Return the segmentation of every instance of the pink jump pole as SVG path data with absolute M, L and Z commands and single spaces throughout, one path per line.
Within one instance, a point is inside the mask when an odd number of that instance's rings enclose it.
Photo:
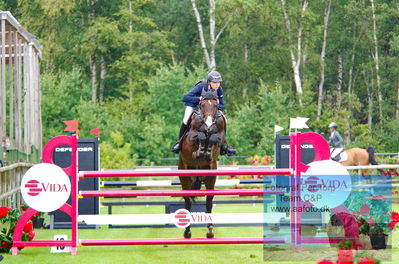
M 229 175 L 292 175 L 292 169 L 256 169 L 234 170 L 204 170 L 197 169 L 193 170 L 178 170 L 162 171 L 156 170 L 150 171 L 128 170 L 106 171 L 83 171 L 79 172 L 79 178 L 94 177 L 139 177 L 162 176 L 206 176 Z
M 85 197 L 99 197 L 97 196 L 106 197 L 125 197 L 148 196 L 193 196 L 216 195 L 254 195 L 277 194 L 284 194 L 286 190 L 282 189 L 273 190 L 255 189 L 229 189 L 225 190 L 164 190 L 127 190 L 93 191 L 79 191 L 80 196 Z
M 291 209 L 291 243 L 293 248 L 300 248 L 302 243 L 306 241 L 309 243 L 310 239 L 302 240 L 301 235 L 301 214 L 300 210 L 292 210 L 306 205 L 306 203 L 302 202 L 300 198 L 301 196 L 300 190 L 301 182 L 301 173 L 306 172 L 309 166 L 303 163 L 301 157 L 301 145 L 306 142 L 313 146 L 315 153 L 314 161 L 329 160 L 330 158 L 330 150 L 327 141 L 319 134 L 312 132 L 308 132 L 304 133 L 294 133 L 290 135 L 290 166 L 293 170 L 293 175 L 290 180 L 291 184 L 290 188 L 292 198 L 290 203 Z M 316 240 L 312 243 L 318 243 Z

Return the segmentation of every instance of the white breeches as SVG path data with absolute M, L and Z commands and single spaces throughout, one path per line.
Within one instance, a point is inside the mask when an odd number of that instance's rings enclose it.
M 186 106 L 186 107 L 184 115 L 183 122 L 186 126 L 187 125 L 190 117 L 194 110 L 194 108 L 189 106 Z
M 343 148 L 331 148 L 330 150 L 331 156 L 330 154 L 331 158 L 333 158 L 339 154 L 339 153 L 343 151 Z

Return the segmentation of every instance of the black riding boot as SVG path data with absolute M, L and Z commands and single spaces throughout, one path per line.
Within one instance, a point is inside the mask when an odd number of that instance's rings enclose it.
M 231 156 L 238 154 L 237 153 L 236 149 L 230 149 L 229 146 L 228 147 L 226 140 L 222 145 L 220 149 L 220 155 L 224 155 Z M 225 126 L 224 133 L 225 131 L 225 138 L 227 135 L 227 131 Z
M 173 146 L 171 151 L 174 153 L 178 154 L 180 150 L 180 145 L 179 143 L 181 138 L 184 134 L 186 131 L 188 127 L 188 126 L 183 123 L 182 123 L 179 133 L 179 137 L 178 141 L 173 145 L 175 146 Z
M 233 149 L 229 148 L 229 146 L 225 143 L 223 143 L 220 150 L 220 155 L 224 155 L 231 156 L 236 155 L 237 152 L 236 149 Z

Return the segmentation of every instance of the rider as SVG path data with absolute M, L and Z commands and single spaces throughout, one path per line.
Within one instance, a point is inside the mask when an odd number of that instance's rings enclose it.
M 184 95 L 182 100 L 186 106 L 185 112 L 182 124 L 180 130 L 179 135 L 179 139 L 172 148 L 172 152 L 179 153 L 180 147 L 179 140 L 184 134 L 188 128 L 188 122 L 193 112 L 195 107 L 197 107 L 200 101 L 201 97 L 202 90 L 209 91 L 207 90 L 212 89 L 217 90 L 218 100 L 218 110 L 224 110 L 224 104 L 223 89 L 220 85 L 220 82 L 222 82 L 222 78 L 220 73 L 216 71 L 212 71 L 207 75 L 207 79 L 197 83 L 194 88 Z M 226 143 L 224 142 L 221 147 L 220 154 L 223 155 L 235 155 L 237 150 L 233 149 L 229 149 Z
M 331 152 L 331 159 L 335 161 L 339 161 L 339 155 L 343 150 L 343 140 L 341 136 L 337 130 L 337 125 L 335 122 L 331 122 L 329 125 L 330 133 L 331 131 L 330 139 L 328 143 L 331 145 L 332 145 Z

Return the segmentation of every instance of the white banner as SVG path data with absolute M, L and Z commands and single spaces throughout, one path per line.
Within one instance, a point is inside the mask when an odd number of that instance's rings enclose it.
M 174 224 L 179 227 L 183 228 L 191 224 L 199 224 L 210 223 L 221 224 L 250 223 L 252 224 L 257 223 L 261 224 L 264 223 L 279 223 L 280 219 L 285 217 L 286 213 L 236 213 L 210 214 L 199 212 L 193 212 L 191 213 L 184 209 L 179 209 L 173 214 L 155 214 L 113 215 L 79 215 L 78 219 L 80 222 L 84 222 L 89 225 L 106 225 L 110 224 L 115 225 L 145 225 L 168 224 Z

